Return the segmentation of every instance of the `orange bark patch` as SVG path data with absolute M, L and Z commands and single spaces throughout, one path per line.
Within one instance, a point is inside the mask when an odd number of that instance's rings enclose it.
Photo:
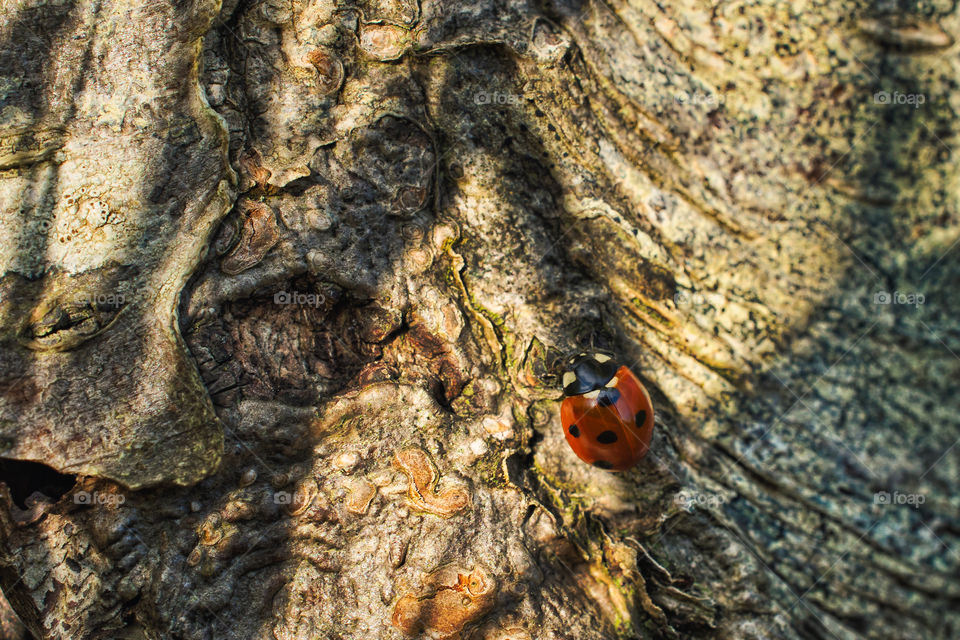
M 470 623 L 479 619 L 491 609 L 497 592 L 497 582 L 480 567 L 468 571 L 449 567 L 437 571 L 423 581 L 430 589 L 426 595 L 417 596 L 411 592 L 402 596 L 395 606 L 391 622 L 406 635 L 414 636 L 425 631 L 439 638 L 451 638 L 457 635 Z
M 395 455 L 394 464 L 406 473 L 410 481 L 408 500 L 415 509 L 444 517 L 449 517 L 471 505 L 470 494 L 463 487 L 449 487 L 441 491 L 437 492 L 438 473 L 426 453 L 420 449 L 414 447 L 398 451 Z
M 258 264 L 268 252 L 279 240 L 279 234 L 275 215 L 271 208 L 265 204 L 247 199 L 241 199 L 239 206 L 243 221 L 239 239 L 234 249 L 221 260 L 221 270 L 228 275 L 236 275 Z

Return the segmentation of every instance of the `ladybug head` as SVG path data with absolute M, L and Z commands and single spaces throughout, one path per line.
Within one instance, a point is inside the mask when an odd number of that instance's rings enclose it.
M 564 395 L 568 396 L 579 395 L 598 389 L 602 389 L 614 376 L 621 365 L 612 353 L 594 350 L 589 352 L 581 352 L 568 356 L 565 360 L 561 379 Z

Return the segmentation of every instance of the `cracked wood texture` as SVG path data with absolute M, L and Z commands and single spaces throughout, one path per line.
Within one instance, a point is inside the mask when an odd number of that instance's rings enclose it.
M 368 639 L 587 640 L 614 638 L 956 638 L 960 633 L 959 398 L 953 389 L 960 373 L 957 125 L 960 17 L 954 3 L 592 0 L 144 0 L 1 0 L 0 5 L 0 433 L 0 632 L 8 639 Z M 594 345 L 618 352 L 646 384 L 658 413 L 650 454 L 630 472 L 611 474 L 582 464 L 564 441 L 552 364 L 557 354 Z

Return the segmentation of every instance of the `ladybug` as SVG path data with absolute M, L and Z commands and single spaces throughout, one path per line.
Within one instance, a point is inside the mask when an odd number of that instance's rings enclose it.
M 645 456 L 648 451 L 654 424 L 654 414 L 649 395 L 636 375 L 627 367 L 619 363 L 612 355 L 604 353 L 582 353 L 568 359 L 562 378 L 564 398 L 561 405 L 561 421 L 566 439 L 573 450 L 582 460 L 598 468 L 610 471 L 620 471 L 629 469 Z

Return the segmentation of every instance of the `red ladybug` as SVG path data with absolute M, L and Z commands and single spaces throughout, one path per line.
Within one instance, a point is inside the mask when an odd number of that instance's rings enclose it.
M 610 355 L 602 353 L 582 353 L 569 359 L 562 378 L 564 397 L 561 407 L 561 421 L 567 441 L 575 453 L 584 461 L 598 468 L 610 471 L 622 471 L 630 468 L 647 454 L 654 424 L 654 412 L 649 396 L 639 379 L 627 367 L 620 364 Z

